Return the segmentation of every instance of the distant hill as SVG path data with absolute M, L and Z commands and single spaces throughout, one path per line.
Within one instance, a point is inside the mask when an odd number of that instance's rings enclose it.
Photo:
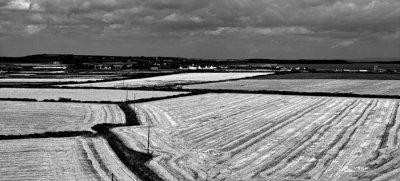
M 392 63 L 400 63 L 400 57 L 370 57 L 370 58 L 354 59 L 349 60 L 349 61 L 354 62 L 364 62 L 385 63 L 385 62 L 387 63 L 391 62 Z
M 349 63 L 348 61 L 344 60 L 328 60 L 310 59 L 288 60 L 270 59 L 244 59 L 246 60 L 241 60 L 245 63 L 262 63 L 281 64 L 344 64 Z
M 127 61 L 135 62 L 160 63 L 191 64 L 214 64 L 219 65 L 242 64 L 312 64 L 340 64 L 363 63 L 400 63 L 400 57 L 380 58 L 347 59 L 298 59 L 294 60 L 280 59 L 264 59 L 260 58 L 248 59 L 198 59 L 194 58 L 172 57 L 159 57 L 129 56 L 117 56 L 95 55 L 84 55 L 62 54 L 38 54 L 34 55 L 30 55 L 21 57 L 0 57 L 0 63 L 41 63 L 57 61 L 66 64 L 92 63 L 113 62 L 129 62 Z

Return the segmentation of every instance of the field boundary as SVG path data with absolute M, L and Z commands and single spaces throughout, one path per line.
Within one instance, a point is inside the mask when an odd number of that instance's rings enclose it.
M 118 101 L 84 101 L 71 99 L 65 98 L 61 98 L 57 100 L 53 99 L 48 99 L 40 100 L 28 98 L 0 98 L 0 101 L 13 101 L 32 102 L 49 102 L 68 103 L 77 103 L 96 104 L 119 104 L 128 103 L 130 104 L 135 103 L 139 103 L 155 101 L 167 99 L 168 99 L 191 96 L 202 94 L 204 94 L 200 92 L 198 92 L 184 91 L 188 93 L 184 93 L 175 95 L 159 97 L 146 98 L 136 99 L 138 100 Z
M 324 80 L 328 79 L 347 80 L 400 80 L 400 73 L 383 73 L 365 72 L 367 73 L 361 72 L 306 72 L 308 73 L 296 72 L 287 73 L 281 72 L 277 72 L 273 75 L 259 76 L 252 79 L 261 80 L 296 80 L 315 79 Z
M 159 85 L 145 86 L 133 87 L 130 89 L 136 89 L 136 88 L 140 89 L 151 90 L 156 90 L 159 88 L 163 89 L 164 88 L 168 88 L 174 90 L 180 90 L 173 87 L 191 85 L 201 84 L 212 83 L 218 83 L 222 82 L 235 81 L 248 79 L 252 79 L 259 78 L 265 76 L 274 75 L 275 73 L 274 71 L 273 73 L 264 75 L 257 75 L 248 77 L 236 78 L 228 79 L 224 80 L 204 81 L 197 81 L 189 82 L 191 81 L 179 83 L 173 83 L 165 85 Z M 89 89 L 94 88 L 107 89 L 111 88 L 111 89 L 115 88 L 120 89 L 129 89 L 129 87 L 93 87 L 87 86 L 89 87 L 77 87 L 80 88 L 87 88 Z M 70 88 L 72 87 L 67 87 L 60 85 L 59 84 L 58 88 Z M 229 72 L 214 72 L 217 73 L 231 73 Z M 78 84 L 80 83 L 72 83 L 74 84 L 70 84 L 68 85 Z M 53 86 L 49 87 L 47 88 L 52 88 Z M 243 72 L 238 72 L 241 73 L 245 73 Z
M 80 136 L 83 137 L 87 137 L 91 138 L 96 137 L 101 137 L 107 140 L 108 143 L 114 152 L 130 171 L 143 180 L 162 181 L 161 177 L 160 177 L 147 166 L 146 163 L 153 158 L 153 155 L 136 151 L 131 149 L 127 147 L 119 137 L 111 131 L 112 128 L 130 126 L 140 125 L 135 113 L 129 106 L 129 102 L 122 102 L 117 104 L 125 114 L 125 123 L 121 124 L 103 123 L 92 126 L 92 129 L 98 133 L 94 133 L 89 131 L 72 131 L 50 132 L 39 133 L 22 135 L 0 135 L 0 140 L 26 139 L 41 138 L 55 138 L 76 137 Z
M 101 87 L 93 88 L 84 87 L 84 88 L 69 87 L 63 88 L 65 87 L 49 87 L 56 89 L 111 89 L 126 90 L 149 91 L 163 91 L 168 92 L 172 91 L 177 92 L 186 92 L 186 93 L 175 95 L 160 97 L 148 98 L 144 98 L 135 100 L 121 101 L 91 101 L 69 100 L 58 100 L 50 99 L 40 100 L 28 98 L 0 98 L 0 101 L 12 101 L 51 102 L 61 102 L 68 103 L 66 102 L 79 103 L 104 104 L 110 104 L 133 103 L 139 103 L 155 101 L 175 98 L 191 96 L 210 93 L 231 93 L 254 94 L 264 94 L 287 95 L 314 96 L 335 97 L 343 97 L 366 98 L 372 98 L 395 99 L 400 99 L 400 95 L 390 95 L 368 94 L 347 93 L 333 92 L 307 92 L 293 91 L 271 90 L 244 90 L 222 89 L 190 89 L 186 88 L 178 89 L 166 86 L 161 86 L 159 87 L 152 87 L 130 88 L 105 88 Z
M 96 131 L 98 135 L 106 139 L 108 143 L 120 160 L 123 163 L 137 176 L 142 180 L 161 181 L 162 179 L 145 164 L 153 158 L 153 155 L 136 151 L 131 149 L 127 147 L 119 137 L 110 131 L 111 128 L 122 127 L 114 124 L 100 124 L 91 127 Z M 127 125 L 122 125 L 125 126 Z
M 373 98 L 394 99 L 400 99 L 400 95 L 385 95 L 363 94 L 347 93 L 325 92 L 304 92 L 290 91 L 268 90 L 242 90 L 222 89 L 182 89 L 182 91 L 186 91 L 186 92 L 190 91 L 193 93 L 203 94 L 210 93 L 231 93 L 252 94 L 265 94 L 286 95 L 293 95 L 310 96 L 314 96 L 333 97 L 344 97 L 365 98 Z
M 139 77 L 128 77 L 128 76 L 132 76 L 133 75 L 120 75 L 123 76 L 127 76 L 123 78 L 99 79 L 101 80 L 92 80 L 81 82 L 70 81 L 62 82 L 22 82 L 22 85 L 14 85 L 13 87 L 13 84 L 9 85 L 6 84 L 6 82 L 2 85 L 0 82 L 0 87 L 6 87 L 10 86 L 14 88 L 28 88 L 28 87 L 32 88 L 36 86 L 40 87 L 47 86 L 65 85 L 74 84 L 93 83 L 109 82 L 123 80 L 138 79 L 154 77 L 159 76 L 163 76 L 167 75 L 178 74 L 174 72 L 175 73 L 153 73 L 155 74 L 147 73 L 143 73 L 147 75 Z M 41 78 L 36 78 L 28 77 L 30 78 L 24 77 L 21 78 L 24 79 L 39 79 Z M 21 77 L 17 77 L 14 79 L 18 79 Z
M 57 132 L 52 132 L 36 133 L 32 134 L 14 135 L 0 135 L 0 140 L 4 140 L 23 139 L 44 138 L 56 138 L 75 137 L 79 136 L 86 137 L 96 137 L 96 134 L 92 132 L 88 131 L 61 131 Z
M 0 88 L 42 88 L 75 89 L 112 89 L 135 90 L 136 88 L 141 89 L 151 90 L 155 90 L 158 88 L 163 88 L 168 87 L 170 88 L 178 86 L 191 85 L 209 83 L 216 83 L 230 81 L 235 81 L 239 80 L 259 78 L 264 76 L 273 75 L 277 72 L 271 72 L 271 74 L 251 76 L 249 77 L 236 78 L 223 80 L 207 81 L 186 82 L 178 83 L 173 83 L 165 85 L 161 85 L 143 86 L 128 88 L 130 87 L 93 87 L 89 86 L 75 87 L 71 87 L 68 85 L 81 84 L 86 84 L 97 83 L 108 82 L 128 80 L 135 79 L 142 79 L 140 78 L 127 78 L 112 80 L 102 80 L 83 82 L 75 82 L 57 83 L 59 82 L 53 83 L 36 83 L 28 84 L 28 83 L 20 85 L 1 85 L 0 83 Z M 187 73 L 185 72 L 180 72 L 182 73 L 165 74 L 168 75 Z M 215 73 L 233 73 L 231 72 L 212 72 Z M 150 77 L 164 76 L 166 75 L 158 75 L 156 76 L 152 76 Z M 238 73 L 245 73 L 243 72 L 235 72 Z M 151 78 L 149 77 L 142 77 L 145 78 Z M 249 73 L 253 73 L 255 72 L 251 72 Z

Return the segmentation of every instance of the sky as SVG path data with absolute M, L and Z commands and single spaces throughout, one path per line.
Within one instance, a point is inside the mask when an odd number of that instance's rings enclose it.
M 134 56 L 174 56 L 198 58 L 264 58 L 287 59 L 340 59 L 374 57 L 400 57 L 400 0 L 0 0 L 0 56 L 21 56 L 45 53 L 84 54 Z

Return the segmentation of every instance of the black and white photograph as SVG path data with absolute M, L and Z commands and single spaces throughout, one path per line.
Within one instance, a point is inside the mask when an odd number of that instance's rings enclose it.
M 400 181 L 400 0 L 0 0 L 0 181 Z

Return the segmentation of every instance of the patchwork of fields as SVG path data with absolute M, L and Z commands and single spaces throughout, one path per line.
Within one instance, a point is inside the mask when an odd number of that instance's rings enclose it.
M 107 82 L 91 83 L 77 84 L 63 85 L 63 87 L 143 87 L 162 86 L 176 84 L 184 84 L 191 83 L 208 82 L 234 79 L 236 79 L 272 74 L 274 73 L 269 72 L 239 72 L 241 73 L 235 72 L 230 73 L 185 73 L 160 76 L 138 79 L 111 81 Z
M 198 84 L 192 85 L 187 85 L 182 88 L 187 89 L 204 89 L 243 90 L 247 90 L 256 91 L 260 90 L 283 91 L 306 92 L 318 92 L 341 93 L 348 93 L 370 95 L 400 95 L 400 80 L 356 80 L 322 79 L 266 79 L 262 80 L 258 79 L 247 79 L 245 80 L 229 81 L 225 82 L 213 83 Z
M 125 123 L 125 116 L 122 110 L 116 105 L 87 104 L 75 103 L 64 103 L 42 102 L 30 102 L 8 101 L 0 101 L 0 135 L 22 135 L 48 132 L 71 131 L 92 131 L 91 127 L 97 124 L 106 123 Z
M 208 94 L 202 95 L 137 104 L 135 108 L 142 123 L 152 125 L 150 149 L 156 157 L 148 165 L 166 180 L 326 180 L 394 180 L 400 177 L 399 135 L 400 125 L 399 101 L 388 99 L 341 98 L 244 94 L 243 94 Z M 141 127 L 123 127 L 112 129 L 130 148 L 145 152 L 147 147 L 147 126 Z
M 158 176 L 165 180 L 330 180 L 397 180 L 400 176 L 400 100 L 360 98 L 221 93 L 195 95 L 134 104 L 130 105 L 140 122 L 141 126 L 127 126 L 126 121 L 134 120 L 132 111 L 125 107 L 113 104 L 64 103 L 58 102 L 0 101 L 0 163 L 0 180 L 140 180 L 135 173 L 143 179 L 159 180 Z M 271 74 L 267 73 L 186 73 L 138 79 L 82 84 L 64 85 L 74 87 L 146 87 L 196 83 L 203 83 L 183 86 L 187 89 L 252 90 L 271 90 L 301 92 L 320 92 L 383 95 L 400 95 L 400 83 L 396 80 L 280 79 L 247 79 L 231 81 L 223 81 Z M 0 88 L 0 98 L 25 98 L 37 100 L 67 98 L 80 101 L 124 101 L 128 95 L 128 100 L 175 96 L 189 92 L 144 91 L 128 90 L 99 89 Z M 56 133 L 64 132 L 64 138 L 30 138 L 34 135 L 46 132 Z M 153 158 L 149 161 L 150 156 L 136 152 L 152 152 Z M 92 131 L 92 126 L 108 122 L 110 124 L 98 126 Z M 147 146 L 150 134 L 150 148 Z M 206 82 L 222 81 L 217 83 Z
M 0 88 L 0 98 L 25 98 L 41 100 L 47 99 L 51 99 L 58 100 L 60 97 L 65 98 L 71 98 L 72 100 L 85 101 L 125 101 L 126 97 L 129 100 L 135 100 L 142 99 L 163 97 L 184 94 L 186 94 L 186 92 L 147 91 L 131 90 L 125 91 L 127 90 L 93 89 L 54 89 L 32 88 Z
M 0 140 L 0 180 L 9 181 L 13 180 L 17 181 L 24 180 L 111 180 L 112 178 L 120 180 L 138 180 L 136 176 L 132 174 L 129 170 L 117 157 L 104 139 L 99 138 L 70 137 L 72 138 L 53 138 L 31 139 L 5 140 Z

